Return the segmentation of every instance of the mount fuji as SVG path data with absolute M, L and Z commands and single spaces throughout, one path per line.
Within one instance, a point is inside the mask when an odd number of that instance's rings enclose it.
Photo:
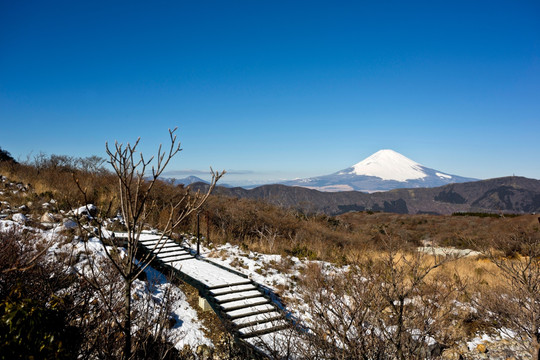
M 453 183 L 476 181 L 477 179 L 448 174 L 441 171 L 426 167 L 392 150 L 386 149 L 377 152 L 360 162 L 350 167 L 330 175 L 286 181 L 280 184 L 291 186 L 299 186 L 328 192 L 347 191 L 355 190 L 369 193 L 373 192 L 386 191 L 399 188 L 414 188 L 435 187 Z

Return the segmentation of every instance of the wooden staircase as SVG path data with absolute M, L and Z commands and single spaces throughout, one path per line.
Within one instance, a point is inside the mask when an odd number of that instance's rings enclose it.
M 171 272 L 184 281 L 198 289 L 200 296 L 204 297 L 229 331 L 238 339 L 245 342 L 250 346 L 255 347 L 250 340 L 265 335 L 282 331 L 293 326 L 276 297 L 269 289 L 249 279 L 246 275 L 234 270 L 212 262 L 202 257 L 196 257 L 193 250 L 174 241 L 154 234 L 142 233 L 139 242 L 139 249 L 146 253 L 156 254 L 152 265 L 162 271 Z M 116 238 L 122 237 L 122 233 L 117 233 Z

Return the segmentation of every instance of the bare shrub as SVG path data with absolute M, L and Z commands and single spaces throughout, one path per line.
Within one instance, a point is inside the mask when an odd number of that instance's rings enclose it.
M 23 298 L 39 299 L 46 302 L 55 291 L 64 287 L 67 276 L 62 267 L 58 268 L 49 262 L 45 260 L 45 255 L 50 245 L 39 236 L 30 232 L 14 229 L 10 231 L 0 231 L 0 271 L 0 298 L 6 298 L 12 290 L 17 288 Z
M 63 266 L 56 266 L 45 257 L 50 245 L 40 236 L 15 228 L 9 231 L 0 231 L 0 291 L 0 359 L 21 358 L 47 358 L 68 359 L 76 357 L 78 346 L 82 338 L 80 330 L 71 324 L 72 314 L 75 310 L 67 297 L 57 293 L 71 284 L 75 279 L 67 274 Z
M 434 270 L 453 259 L 445 257 L 434 257 L 414 252 L 405 252 L 399 244 L 399 240 L 386 235 L 385 242 L 386 252 L 379 257 L 363 259 L 351 266 L 348 272 L 331 272 L 312 266 L 303 277 L 301 292 L 301 301 L 305 303 L 309 314 L 309 330 L 314 335 L 308 338 L 307 356 L 314 358 L 412 359 L 421 359 L 439 356 L 442 348 L 453 345 L 460 335 L 449 331 L 457 322 L 454 303 L 464 287 L 458 279 L 439 275 Z
M 508 238 L 498 238 L 492 243 L 492 247 L 482 249 L 484 253 L 499 270 L 503 281 L 496 284 L 485 284 L 479 295 L 478 303 L 479 307 L 485 310 L 486 316 L 494 322 L 497 327 L 510 329 L 516 338 L 520 339 L 525 349 L 530 352 L 531 356 L 536 359 L 540 359 L 540 236 L 537 229 L 519 230 L 512 236 Z

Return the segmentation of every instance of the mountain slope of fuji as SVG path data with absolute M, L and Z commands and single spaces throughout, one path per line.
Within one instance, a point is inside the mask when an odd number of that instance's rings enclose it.
M 401 188 L 424 188 L 441 186 L 453 183 L 476 181 L 477 179 L 448 174 L 441 171 L 426 167 L 392 150 L 380 150 L 364 160 L 348 168 L 329 175 L 281 182 L 285 185 L 305 187 L 322 191 L 356 191 L 371 192 L 386 191 Z

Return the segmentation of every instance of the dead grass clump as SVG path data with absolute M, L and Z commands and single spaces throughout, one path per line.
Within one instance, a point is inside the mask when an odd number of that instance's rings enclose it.
M 238 268 L 242 268 L 247 269 L 248 267 L 244 262 L 242 258 L 240 257 L 234 257 L 230 264 L 233 267 Z

